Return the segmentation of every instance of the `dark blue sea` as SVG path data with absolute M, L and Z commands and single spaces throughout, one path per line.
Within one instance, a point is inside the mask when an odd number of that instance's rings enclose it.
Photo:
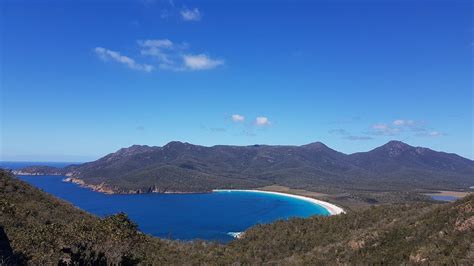
M 187 194 L 150 194 L 128 195 L 107 195 L 89 190 L 70 183 L 62 182 L 63 176 L 19 176 L 19 178 L 47 192 L 72 203 L 79 208 L 102 217 L 120 212 L 126 212 L 131 219 L 137 223 L 143 232 L 159 237 L 172 239 L 187 240 L 199 239 L 226 242 L 234 239 L 229 233 L 243 231 L 254 225 L 261 223 L 268 223 L 280 219 L 287 219 L 291 217 L 308 217 L 314 215 L 328 215 L 327 210 L 317 205 L 297 199 L 276 195 L 248 192 L 222 192 Z M 62 163 L 0 162 L 0 167 L 13 169 L 33 165 L 47 165 L 62 167 L 71 163 Z

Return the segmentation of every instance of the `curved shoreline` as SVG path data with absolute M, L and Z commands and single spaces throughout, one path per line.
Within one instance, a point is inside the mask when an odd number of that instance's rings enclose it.
M 342 208 L 331 203 L 313 198 L 305 196 L 294 194 L 273 191 L 252 189 L 213 189 L 212 192 L 248 192 L 270 194 L 293 198 L 309 202 L 324 208 L 329 212 L 329 215 L 337 215 L 342 213 L 346 213 Z M 114 193 L 114 191 L 108 188 L 105 183 L 97 185 L 90 185 L 86 184 L 83 180 L 78 178 L 74 178 L 69 176 L 61 180 L 64 182 L 68 182 L 76 184 L 81 187 L 90 189 L 93 191 L 106 194 L 123 194 L 121 193 Z M 176 194 L 194 194 L 197 192 L 160 192 L 152 190 L 148 193 Z M 138 194 L 136 193 L 123 193 L 126 194 Z
M 330 215 L 337 215 L 345 212 L 343 209 L 331 203 L 324 201 L 304 196 L 286 193 L 269 191 L 261 190 L 254 190 L 232 189 L 214 189 L 213 192 L 248 192 L 261 193 L 277 195 L 294 198 L 306 201 L 315 204 L 324 208 L 328 211 Z

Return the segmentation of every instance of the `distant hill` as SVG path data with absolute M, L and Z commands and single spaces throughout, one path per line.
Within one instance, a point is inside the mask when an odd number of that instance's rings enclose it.
M 0 170 L 0 265 L 63 265 L 67 264 L 78 265 L 185 265 L 329 265 L 364 265 L 368 264 L 401 265 L 411 264 L 442 265 L 474 265 L 474 194 L 452 203 L 440 205 L 434 204 L 407 204 L 387 205 L 368 208 L 362 211 L 328 217 L 316 216 L 305 219 L 294 219 L 256 226 L 246 231 L 243 237 L 225 245 L 215 243 L 170 241 L 152 237 L 139 232 L 136 225 L 122 213 L 101 219 L 78 209 L 71 205 L 27 184 Z
M 95 189 L 112 193 L 181 192 L 200 192 L 220 188 L 255 188 L 276 184 L 293 188 L 333 192 L 340 192 L 349 190 L 389 190 L 440 189 L 466 189 L 474 185 L 474 161 L 452 154 L 434 151 L 428 148 L 414 147 L 399 141 L 392 141 L 371 151 L 356 153 L 348 155 L 334 150 L 319 142 L 298 146 L 278 146 L 264 145 L 242 146 L 229 146 L 221 145 L 208 147 L 173 141 L 162 147 L 155 147 L 135 145 L 128 148 L 123 148 L 96 161 L 67 167 L 63 169 L 46 169 L 45 173 L 55 172 L 71 176 L 73 181 L 86 184 Z M 17 173 L 41 174 L 41 168 L 20 169 Z

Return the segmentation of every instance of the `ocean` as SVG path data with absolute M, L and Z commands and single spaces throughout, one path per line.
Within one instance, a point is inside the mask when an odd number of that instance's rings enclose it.
M 325 208 L 303 200 L 277 195 L 248 192 L 223 192 L 180 194 L 157 194 L 107 195 L 90 190 L 71 183 L 63 182 L 63 176 L 19 176 L 19 178 L 44 191 L 69 202 L 77 207 L 101 217 L 124 211 L 135 222 L 143 232 L 162 238 L 185 240 L 193 240 L 198 239 L 216 241 L 224 243 L 232 240 L 236 232 L 241 232 L 256 224 L 272 222 L 281 219 L 288 219 L 294 217 L 308 217 L 314 215 L 330 215 Z M 0 167 L 13 169 L 33 165 L 46 165 L 62 167 L 71 163 L 5 162 L 0 162 Z

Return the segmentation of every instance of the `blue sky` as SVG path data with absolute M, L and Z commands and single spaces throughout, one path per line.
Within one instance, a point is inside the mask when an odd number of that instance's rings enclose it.
M 202 145 L 299 144 L 321 141 L 333 148 L 346 153 L 369 150 L 392 139 L 401 140 L 413 145 L 456 153 L 474 159 L 473 128 L 473 1 L 355 1 L 163 1 L 155 0 L 104 1 L 12 1 L 1 1 L 0 27 L 1 31 L 1 132 L 0 160 L 77 161 L 92 160 L 125 146 L 134 144 L 163 145 L 174 139 Z

